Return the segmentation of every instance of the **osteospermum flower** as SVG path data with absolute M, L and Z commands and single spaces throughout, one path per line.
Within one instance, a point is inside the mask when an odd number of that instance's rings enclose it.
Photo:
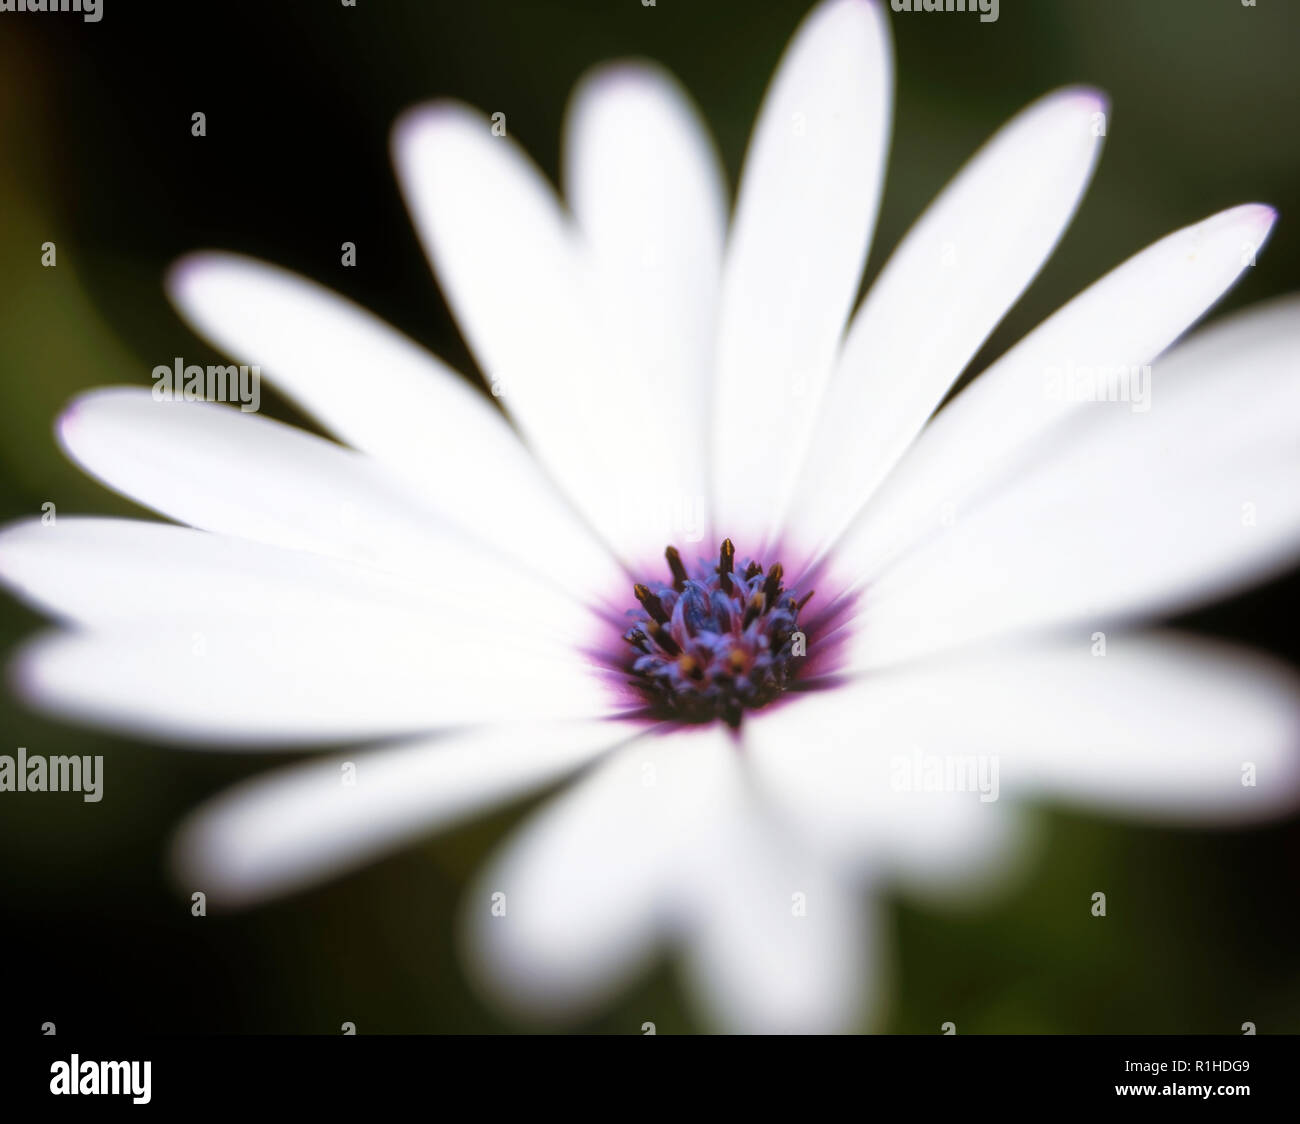
M 590 1008 L 669 944 L 706 1016 L 723 1028 L 826 1030 L 859 1025 L 877 989 L 875 891 L 982 889 L 1017 854 L 1016 800 L 1043 795 L 1145 814 L 1223 822 L 1285 812 L 1298 796 L 1296 687 L 1288 671 L 1227 645 L 1132 629 L 1132 622 L 1205 601 L 1288 566 L 1299 540 L 1295 300 L 1246 312 L 1163 355 L 1249 265 L 1275 219 L 1267 206 L 1239 206 L 1167 236 L 1082 292 L 934 414 L 963 369 L 1051 252 L 1091 176 L 1107 105 L 1095 91 L 1068 88 L 1035 102 L 981 148 L 905 237 L 856 312 L 852 310 L 880 196 L 890 118 L 890 52 L 885 16 L 866 0 L 827 0 L 799 28 L 768 91 L 751 141 L 729 230 L 719 163 L 693 109 L 671 78 L 644 64 L 602 69 L 574 95 L 564 159 L 568 209 L 522 152 L 475 110 L 447 102 L 413 109 L 395 128 L 393 155 L 415 222 L 454 315 L 507 417 L 430 354 L 343 298 L 265 263 L 213 252 L 183 260 L 168 281 L 177 308 L 202 335 L 265 373 L 342 445 L 222 406 L 154 401 L 148 389 L 97 390 L 75 401 L 58 426 L 66 451 L 108 485 L 182 525 L 86 518 L 16 525 L 0 541 L 0 571 L 17 593 L 74 627 L 37 638 L 16 660 L 19 689 L 43 709 L 171 742 L 308 746 L 327 741 L 375 744 L 254 780 L 201 808 L 181 831 L 176 857 L 183 884 L 233 906 L 293 890 L 561 778 L 570 782 L 507 843 L 466 894 L 465 949 L 476 979 L 510 1009 L 554 1014 Z M 998 763 L 996 789 L 918 782 L 909 765 L 980 754 Z M 1097 403 L 1078 373 L 1140 370 L 1160 356 L 1140 400 Z

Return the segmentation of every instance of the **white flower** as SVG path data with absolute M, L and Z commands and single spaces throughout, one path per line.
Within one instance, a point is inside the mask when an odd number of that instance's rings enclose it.
M 1251 263 L 1275 217 L 1266 206 L 1240 206 L 1166 237 L 1085 290 L 931 417 L 971 358 L 1053 249 L 1090 177 L 1108 109 L 1097 92 L 1065 89 L 1028 107 L 978 152 L 906 236 L 856 313 L 852 310 L 882 186 L 892 94 L 887 20 L 874 2 L 827 0 L 801 26 L 766 94 L 728 234 L 721 171 L 703 127 L 673 80 L 642 64 L 601 70 L 575 94 L 564 157 L 568 212 L 524 154 L 475 110 L 444 103 L 412 110 L 395 129 L 394 159 L 420 234 L 464 335 L 511 421 L 428 353 L 341 297 L 274 267 L 228 254 L 200 253 L 177 266 L 169 290 L 189 323 L 240 361 L 258 364 L 292 400 L 350 448 L 239 411 L 117 387 L 81 396 L 59 423 L 68 454 L 111 487 L 184 526 L 95 518 L 15 525 L 0 539 L 0 573 L 19 595 L 73 626 L 35 639 L 17 659 L 26 698 L 51 712 L 173 742 L 306 746 L 326 741 L 376 743 L 247 783 L 196 812 L 177 845 L 181 878 L 216 904 L 246 904 L 301 887 L 563 777 L 572 780 L 505 847 L 466 895 L 466 954 L 484 987 L 513 1009 L 558 1014 L 596 1005 L 669 943 L 713 1024 L 741 1030 L 850 1028 L 873 1006 L 877 888 L 982 893 L 1020 850 L 1016 801 L 1041 795 L 1142 814 L 1225 823 L 1289 811 L 1300 792 L 1295 684 L 1289 671 L 1231 646 L 1131 628 L 1135 621 L 1203 602 L 1289 566 L 1300 540 L 1296 300 L 1248 311 L 1163 354 Z M 706 599 L 656 557 L 674 542 L 701 583 L 732 584 L 705 562 L 725 536 L 804 596 L 816 572 L 817 596 L 801 617 L 779 582 L 737 594 L 749 633 Z M 931 791 L 905 767 L 958 753 L 995 762 L 999 792 Z M 634 580 L 649 583 L 632 640 L 624 641 Z M 685 661 L 701 626 L 716 648 Z M 807 660 L 792 647 L 807 621 Z

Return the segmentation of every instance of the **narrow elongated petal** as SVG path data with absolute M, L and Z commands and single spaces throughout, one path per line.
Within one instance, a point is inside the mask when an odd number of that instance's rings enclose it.
M 1243 648 L 1171 633 L 1114 633 L 1102 648 L 1086 633 L 988 647 L 971 654 L 883 672 L 810 702 L 806 742 L 789 739 L 783 712 L 754 723 L 759 768 L 775 801 L 813 836 L 862 850 L 868 862 L 907 846 L 908 836 L 939 835 L 947 861 L 959 871 L 970 862 L 970 851 L 988 856 L 1005 800 L 1042 798 L 1173 821 L 1228 823 L 1284 814 L 1300 803 L 1300 679 L 1293 670 Z M 892 814 L 895 809 L 916 818 L 910 827 Z M 964 822 L 949 822 L 945 809 L 962 815 Z
M 196 402 L 156 402 L 146 390 L 114 387 L 81 395 L 61 418 L 59 432 L 65 448 L 80 465 L 113 488 L 167 516 L 199 528 L 286 549 L 323 555 L 419 581 L 431 598 L 468 605 L 476 594 L 501 609 L 525 607 L 539 625 L 575 639 L 588 620 L 580 608 L 557 590 L 448 527 L 420 496 L 405 489 L 369 458 L 283 424 L 218 405 Z
M 701 998 L 706 1019 L 720 1030 L 732 1033 L 829 1033 L 849 1031 L 871 1014 L 872 973 L 878 954 L 878 937 L 868 919 L 868 907 L 859 886 L 837 877 L 821 855 L 782 832 L 752 794 L 737 784 L 733 803 L 715 808 L 705 830 L 705 840 L 680 875 L 694 889 L 685 937 L 684 968 L 692 993 Z
M 1045 97 L 1021 113 L 986 144 L 930 206 L 892 255 L 854 318 L 821 409 L 791 513 L 792 527 L 799 540 L 829 547 L 904 452 L 982 343 L 1039 270 L 1068 224 L 1090 178 L 1099 153 L 1106 102 L 1096 91 L 1069 88 Z
M 876 572 L 889 557 L 962 515 L 976 498 L 1042 453 L 1050 452 L 1058 423 L 1088 408 L 1090 398 L 1071 389 L 1077 381 L 1094 381 L 1149 365 L 1216 302 L 1251 263 L 1276 219 L 1271 208 L 1246 204 L 1171 234 L 1122 264 L 1071 301 L 972 382 L 935 417 L 851 529 L 837 553 L 852 558 L 864 575 Z
M 549 566 L 547 575 L 574 590 L 586 590 L 608 570 L 608 556 L 546 479 L 502 414 L 435 356 L 352 302 L 298 275 L 238 254 L 202 253 L 183 258 L 168 275 L 168 294 L 195 330 L 234 358 L 258 366 L 266 377 L 341 440 L 377 459 L 411 484 L 436 511 L 466 534 L 480 538 L 519 562 L 537 568 L 562 557 L 564 564 Z M 546 540 L 553 548 L 540 556 L 532 547 Z
M 719 512 L 732 534 L 756 539 L 783 510 L 859 284 L 880 197 L 891 114 L 892 72 L 887 23 L 877 3 L 863 0 L 830 0 L 817 6 L 797 32 L 772 81 L 749 144 L 725 266 L 718 345 L 718 384 L 714 400 L 713 476 Z
M 401 746 L 357 750 L 345 757 L 329 757 L 254 778 L 200 806 L 180 827 L 173 847 L 176 876 L 183 885 L 202 887 L 214 906 L 243 906 L 299 889 L 360 866 L 423 835 L 442 830 L 552 783 L 615 744 L 621 735 L 618 726 L 599 722 L 498 726 L 457 732 Z
M 681 345 L 693 355 L 701 318 L 710 314 L 718 187 L 709 149 L 690 109 L 673 87 L 641 72 L 629 82 L 605 82 L 589 87 L 577 107 L 570 172 L 581 208 L 579 228 L 562 209 L 551 186 L 510 137 L 494 135 L 490 119 L 463 106 L 442 102 L 408 112 L 394 130 L 393 153 L 409 206 L 441 286 L 480 367 L 541 462 L 597 529 L 612 540 L 638 519 L 648 520 L 647 538 L 662 544 L 664 513 L 673 514 L 674 490 L 702 487 L 669 469 L 649 495 L 643 489 L 646 455 L 635 447 L 635 435 L 648 423 L 655 463 L 673 465 L 680 454 L 689 475 L 689 429 L 654 425 L 659 404 L 647 398 L 645 381 L 657 373 L 642 360 L 628 364 L 625 341 L 610 351 L 606 336 L 618 326 L 601 323 L 611 260 L 625 283 L 651 246 L 664 262 L 664 277 L 638 279 L 655 289 L 648 315 L 682 334 Z M 620 173 L 619 154 L 643 173 L 621 189 L 640 201 L 638 224 L 627 232 L 639 242 L 634 264 L 609 231 L 610 218 L 589 199 L 592 186 Z M 608 144 L 611 111 L 636 115 L 619 136 L 617 154 L 592 149 L 597 134 Z M 693 257 L 683 240 L 689 231 L 704 236 Z M 668 215 L 685 205 L 683 226 L 670 228 Z M 691 378 L 688 372 L 659 372 L 672 379 Z
M 263 621 L 191 615 L 164 622 L 149 620 L 103 632 L 44 634 L 21 648 L 12 667 L 16 688 L 29 703 L 64 719 L 95 723 L 153 739 L 227 745 L 303 744 L 410 735 L 462 725 L 526 719 L 599 717 L 611 712 L 610 697 L 597 676 L 578 655 L 502 632 L 433 627 L 426 631 L 411 613 L 372 614 L 338 620 L 278 617 Z
M 350 608 L 360 612 L 401 607 L 419 613 L 435 614 L 442 606 L 425 586 L 409 578 L 337 559 L 169 524 L 120 519 L 63 516 L 53 525 L 31 518 L 0 530 L 0 579 L 35 608 L 68 621 L 97 626 L 189 612 L 259 617 L 278 613 L 328 617 Z
M 736 745 L 726 733 L 704 728 L 641 740 L 614 755 L 526 825 L 472 889 L 467 901 L 466 944 L 476 975 L 491 994 L 514 1010 L 554 1016 L 589 1008 L 644 966 L 660 941 L 681 939 L 687 976 L 708 1020 L 723 1029 L 743 1032 L 845 1029 L 863 1011 L 869 950 L 868 933 L 858 893 L 770 819 L 750 789 Z
M 745 732 L 746 745 L 762 795 L 804 846 L 821 854 L 846 875 L 896 883 L 905 890 L 968 899 L 988 893 L 1018 870 L 1017 845 L 1023 841 L 1020 821 L 999 798 L 996 773 L 982 793 L 978 771 L 961 791 L 925 784 L 926 777 L 913 778 L 913 754 L 965 753 L 958 717 L 942 730 L 947 739 L 938 744 L 926 714 L 927 701 L 963 670 L 930 673 L 925 669 L 869 678 L 798 698 L 789 705 L 756 714 Z
M 489 118 L 459 103 L 439 102 L 406 112 L 393 133 L 393 155 L 407 204 L 442 290 L 483 373 L 533 449 L 589 517 L 600 512 L 601 496 L 592 493 L 591 469 L 601 437 L 596 426 L 573 424 L 582 402 L 607 392 L 597 333 L 589 327 L 595 309 L 571 226 L 550 184 L 510 136 L 495 135 Z
M 994 493 L 938 535 L 895 560 L 867 583 L 851 654 L 856 667 L 874 667 L 1005 633 L 1070 624 L 1089 633 L 1121 618 L 1150 616 L 1204 603 L 1286 569 L 1300 554 L 1300 452 L 1295 420 L 1300 414 L 1300 301 L 1289 299 L 1241 314 L 1155 366 L 1142 402 L 1097 402 L 1070 431 L 1057 436 L 1050 456 Z
M 683 922 L 684 876 L 696 860 L 694 846 L 713 806 L 726 806 L 737 779 L 729 755 L 735 752 L 729 738 L 713 729 L 642 739 L 603 762 L 524 826 L 475 882 L 465 898 L 465 952 L 476 979 L 493 998 L 515 1012 L 554 1017 L 592 1008 L 644 967 L 659 942 Z
M 644 64 L 620 64 L 599 69 L 578 87 L 567 115 L 564 177 L 596 309 L 587 330 L 600 332 L 605 366 L 599 385 L 582 395 L 581 413 L 619 444 L 599 472 L 624 493 L 614 509 L 601 513 L 601 528 L 632 555 L 661 550 L 665 541 L 698 542 L 709 528 L 705 494 L 707 402 L 712 389 L 718 289 L 727 208 L 721 171 L 706 131 L 684 93 L 667 74 Z
M 59 420 L 59 437 L 69 457 L 108 486 L 163 515 L 197 527 L 299 550 L 309 550 L 379 565 L 399 565 L 405 551 L 450 538 L 435 516 L 397 488 L 368 458 L 303 431 L 263 417 L 204 402 L 157 401 L 144 389 L 119 387 L 88 392 L 76 399 Z

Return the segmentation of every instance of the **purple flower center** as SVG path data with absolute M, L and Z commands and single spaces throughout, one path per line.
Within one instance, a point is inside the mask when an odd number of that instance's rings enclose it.
M 635 621 L 623 637 L 630 649 L 624 666 L 632 684 L 644 695 L 655 717 L 696 723 L 721 720 L 737 728 L 745 711 L 762 707 L 784 693 L 806 659 L 807 638 L 799 627 L 799 614 L 813 593 L 802 595 L 783 586 L 784 571 L 780 561 L 765 569 L 759 561 L 746 558 L 737 563 L 731 539 L 722 542 L 717 562 L 703 558 L 691 571 L 672 545 L 664 552 L 672 580 L 634 585 L 634 592 L 640 607 L 627 613 Z

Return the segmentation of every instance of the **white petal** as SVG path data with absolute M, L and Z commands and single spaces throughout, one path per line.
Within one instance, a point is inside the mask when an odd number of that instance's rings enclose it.
M 459 725 L 530 718 L 589 718 L 611 713 L 617 700 L 598 672 L 579 655 L 513 635 L 508 629 L 425 628 L 410 612 L 372 613 L 336 619 L 280 616 L 256 620 L 190 614 L 92 633 L 46 633 L 25 645 L 15 659 L 16 688 L 30 703 L 61 718 L 106 725 L 150 738 L 202 743 L 283 744 L 407 735 Z
M 747 153 L 725 266 L 718 345 L 718 385 L 714 400 L 713 476 L 719 513 L 737 542 L 761 536 L 785 505 L 861 276 L 880 195 L 891 114 L 892 68 L 887 22 L 878 4 L 855 0 L 825 0 L 801 25 L 779 66 L 760 113 Z
M 800 696 L 783 705 L 754 715 L 745 730 L 746 745 L 764 795 L 803 841 L 847 872 L 903 881 L 906 887 L 950 900 L 986 897 L 1017 871 L 1015 855 L 1023 839 L 1023 825 L 990 785 L 982 794 L 977 782 L 965 791 L 931 791 L 907 783 L 914 752 L 936 752 L 925 711 L 926 692 L 947 682 L 939 672 L 928 676 L 924 669 L 912 675 L 903 672 L 875 677 Z M 961 752 L 959 715 L 953 715 L 954 741 L 944 744 L 943 751 Z
M 168 275 L 168 293 L 195 330 L 232 356 L 257 366 L 286 394 L 342 440 L 377 459 L 412 483 L 437 511 L 460 528 L 487 541 L 507 555 L 535 566 L 561 561 L 549 576 L 575 590 L 588 589 L 609 570 L 608 556 L 546 480 L 510 425 L 485 397 L 420 346 L 352 302 L 300 276 L 248 257 L 222 253 L 201 253 L 182 259 Z
M 633 488 L 645 454 L 634 446 L 651 405 L 638 397 L 637 378 L 627 378 L 603 348 L 605 329 L 597 323 L 601 307 L 583 243 L 544 177 L 509 136 L 494 136 L 490 119 L 458 104 L 438 103 L 408 112 L 396 126 L 392 148 L 407 202 L 447 300 L 476 359 L 538 458 L 586 517 L 607 538 L 617 535 L 635 511 L 646 512 L 660 549 L 663 537 L 658 514 L 678 502 L 676 495 L 638 495 Z M 671 206 L 708 174 L 695 163 L 705 150 L 685 109 L 666 94 L 653 110 L 659 125 L 642 140 L 657 148 L 664 170 L 696 179 L 672 182 L 673 198 L 656 201 L 655 209 Z M 675 425 L 657 426 L 651 412 L 645 440 L 655 442 L 658 456 L 671 460 L 681 445 Z M 662 180 L 642 185 L 643 198 L 652 196 Z M 693 147 L 682 147 L 681 135 L 691 135 Z M 637 140 L 634 134 L 623 139 L 622 151 Z M 676 144 L 670 159 L 661 146 Z M 707 214 L 708 199 L 695 205 Z
M 883 724 L 905 736 L 899 781 L 919 775 L 912 754 L 951 759 L 957 777 L 988 780 L 982 790 L 999 798 L 981 807 L 995 811 L 1006 798 L 1041 797 L 1176 820 L 1245 821 L 1284 814 L 1300 804 L 1300 679 L 1294 670 L 1235 646 L 1167 633 L 1111 633 L 1103 652 L 1087 633 L 983 649 L 969 655 L 881 673 L 848 691 L 831 744 L 840 758 L 865 754 Z M 853 790 L 856 762 L 842 762 L 837 784 Z M 820 791 L 832 808 L 839 797 L 830 773 Z M 923 793 L 937 805 L 954 798 L 953 791 Z M 974 808 L 975 790 L 955 794 Z M 798 781 L 788 760 L 782 777 Z M 982 772 L 974 777 L 966 770 L 973 759 Z
M 867 1011 L 869 973 L 879 939 L 869 926 L 860 888 L 835 876 L 821 857 L 782 832 L 743 785 L 735 785 L 729 801 L 713 807 L 704 835 L 679 875 L 694 891 L 685 940 L 684 968 L 691 992 L 703 1000 L 706 1018 L 715 1028 L 732 1033 L 836 1033 L 850 1030 Z
M 790 528 L 797 541 L 828 547 L 908 447 L 973 355 L 1046 260 L 1071 218 L 1093 170 L 1101 143 L 1096 121 L 1107 112 L 1105 99 L 1094 90 L 1062 89 L 1032 104 L 991 139 L 924 213 L 885 266 L 854 319 L 824 401 L 792 510 Z
M 347 756 L 330 757 L 253 778 L 202 805 L 180 827 L 174 847 L 174 866 L 181 885 L 203 890 L 211 903 L 222 906 L 243 906 L 308 886 L 363 864 L 425 834 L 440 830 L 545 786 L 588 761 L 620 740 L 621 727 L 605 722 L 503 726 L 460 732 L 397 747 L 361 749 Z
M 706 131 L 690 102 L 671 77 L 646 65 L 626 64 L 602 68 L 579 86 L 568 114 L 565 150 L 565 179 L 598 311 L 587 331 L 600 330 L 606 368 L 601 389 L 581 394 L 582 422 L 614 440 L 601 474 L 616 476 L 623 495 L 612 510 L 601 513 L 601 526 L 623 550 L 659 552 L 667 541 L 696 542 L 706 533 L 705 493 L 707 401 L 711 392 L 719 279 L 727 212 L 721 170 Z
M 470 890 L 465 903 L 464 929 L 467 959 L 477 980 L 494 999 L 517 1014 L 563 1016 L 595 1007 L 644 966 L 657 943 L 678 925 L 685 878 L 694 860 L 693 845 L 714 806 L 726 804 L 735 781 L 732 740 L 714 729 L 643 738 L 597 766 L 570 790 L 553 801 L 511 839 Z
M 1300 302 L 1293 298 L 1243 315 L 1206 333 L 1208 339 L 1172 354 L 1152 370 L 1146 412 L 1129 402 L 1099 402 L 1056 437 L 1042 464 L 1008 483 L 943 533 L 899 558 L 867 583 L 850 659 L 854 668 L 868 668 L 1002 633 L 1072 622 L 1090 632 L 1117 618 L 1152 615 L 1200 604 L 1284 570 L 1300 553 L 1300 449 L 1293 420 L 1300 415 Z
M 659 941 L 678 935 L 685 945 L 685 969 L 711 1023 L 732 1031 L 844 1030 L 861 1013 L 869 944 L 857 894 L 772 822 L 747 786 L 740 747 L 727 733 L 705 729 L 642 739 L 602 764 L 521 831 L 469 894 L 465 936 L 476 975 L 494 998 L 521 1014 L 560 1016 L 588 1009 L 645 966 Z
M 66 451 L 79 465 L 117 491 L 169 517 L 191 525 L 293 549 L 309 550 L 381 565 L 395 533 L 426 544 L 440 538 L 437 520 L 405 497 L 370 459 L 282 423 L 222 406 L 199 402 L 157 401 L 144 389 L 116 387 L 89 392 L 77 398 L 59 420 L 59 435 Z
M 1057 424 L 1087 404 L 1050 390 L 1069 371 L 1142 367 L 1150 363 L 1209 308 L 1233 283 L 1265 240 L 1276 216 L 1270 207 L 1248 205 L 1228 210 L 1162 239 L 1112 271 L 1057 312 L 977 378 L 938 413 L 850 531 L 836 553 L 853 560 L 864 575 L 874 573 L 889 557 L 965 510 L 982 493 L 1023 466 L 1033 453 L 1052 446 Z
M 332 558 L 169 524 L 117 519 L 63 516 L 49 526 L 37 519 L 23 521 L 0 530 L 0 579 L 35 608 L 69 621 L 98 626 L 144 618 L 166 618 L 188 614 L 259 617 L 280 615 L 337 619 L 340 614 L 364 615 L 383 611 L 407 613 L 417 629 L 465 605 L 463 600 L 439 598 L 428 586 L 410 578 Z M 532 634 L 547 635 L 532 616 L 490 600 L 472 607 L 474 612 Z
M 107 388 L 81 395 L 60 419 L 60 437 L 70 456 L 104 483 L 163 514 L 196 527 L 292 550 L 321 554 L 418 580 L 428 595 L 447 605 L 486 603 L 489 616 L 526 607 L 537 625 L 570 642 L 585 638 L 590 616 L 555 590 L 462 537 L 369 458 L 283 424 L 225 407 L 199 402 L 156 401 L 142 388 Z

